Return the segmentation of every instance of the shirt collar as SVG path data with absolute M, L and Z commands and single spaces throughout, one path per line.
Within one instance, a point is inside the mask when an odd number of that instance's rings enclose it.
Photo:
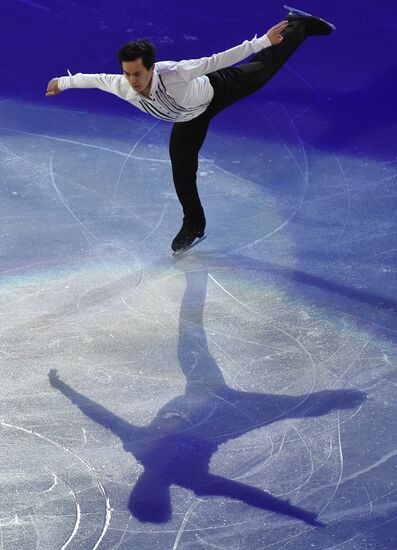
M 153 75 L 151 84 L 150 95 L 150 99 L 153 99 L 158 86 L 159 76 L 159 75 L 156 69 L 156 64 L 153 73 Z
M 156 66 L 155 66 L 151 83 L 150 96 L 150 100 L 154 99 L 155 93 L 157 89 L 159 80 L 159 75 L 157 71 L 156 70 Z M 141 98 L 148 99 L 143 96 L 137 92 L 128 84 L 129 90 L 128 88 L 128 93 L 127 95 L 128 99 L 137 99 Z

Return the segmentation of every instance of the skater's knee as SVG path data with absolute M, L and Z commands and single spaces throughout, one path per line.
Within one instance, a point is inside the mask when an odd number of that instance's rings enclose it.
M 198 162 L 198 156 L 199 152 L 196 148 L 192 147 L 184 146 L 179 146 L 177 147 L 170 147 L 169 152 L 170 157 L 173 167 L 179 167 L 184 169 L 185 167 L 196 166 Z

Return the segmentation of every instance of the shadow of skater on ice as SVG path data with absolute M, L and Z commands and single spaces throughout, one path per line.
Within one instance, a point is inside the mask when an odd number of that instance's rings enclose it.
M 109 429 L 120 438 L 126 451 L 131 453 L 144 469 L 130 495 L 129 510 L 141 522 L 166 523 L 172 516 L 170 485 L 176 485 L 190 490 L 201 497 L 219 496 L 237 500 L 258 508 L 293 517 L 311 525 L 323 525 L 317 518 L 317 514 L 303 509 L 260 489 L 210 473 L 210 459 L 221 445 L 248 432 L 282 419 L 326 415 L 332 410 L 353 408 L 364 402 L 365 394 L 359 391 L 351 390 L 324 391 L 298 396 L 247 392 L 235 390 L 227 386 L 220 369 L 208 349 L 206 336 L 203 324 L 203 314 L 207 289 L 208 271 L 203 263 L 190 265 L 190 272 L 181 262 L 177 266 L 185 272 L 186 286 L 180 309 L 179 326 L 178 357 L 181 369 L 186 377 L 186 392 L 173 399 L 159 410 L 153 421 L 145 427 L 137 427 L 112 413 L 100 405 L 77 392 L 60 378 L 55 370 L 50 370 L 49 377 L 51 385 L 56 388 L 92 420 Z

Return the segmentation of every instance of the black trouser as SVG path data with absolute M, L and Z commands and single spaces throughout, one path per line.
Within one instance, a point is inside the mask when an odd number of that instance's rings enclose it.
M 205 220 L 204 213 L 197 190 L 196 177 L 198 166 L 198 155 L 206 136 L 210 121 L 215 115 L 230 105 L 260 89 L 267 82 L 271 79 L 300 45 L 305 37 L 305 27 L 303 22 L 292 22 L 283 33 L 284 39 L 280 44 L 266 48 L 255 55 L 250 62 L 236 67 L 222 69 L 207 75 L 214 90 L 214 96 L 207 110 L 196 118 L 187 122 L 174 123 L 170 138 L 169 151 L 172 165 L 173 179 L 177 195 L 182 206 L 185 219 L 193 225 L 204 226 Z

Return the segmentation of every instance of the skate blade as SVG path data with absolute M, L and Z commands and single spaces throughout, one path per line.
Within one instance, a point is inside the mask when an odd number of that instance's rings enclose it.
M 206 239 L 206 235 L 202 236 L 204 237 L 199 238 L 196 240 L 189 246 L 180 250 L 173 252 L 173 256 L 176 257 L 181 257 L 193 248 L 199 244 L 204 240 Z

